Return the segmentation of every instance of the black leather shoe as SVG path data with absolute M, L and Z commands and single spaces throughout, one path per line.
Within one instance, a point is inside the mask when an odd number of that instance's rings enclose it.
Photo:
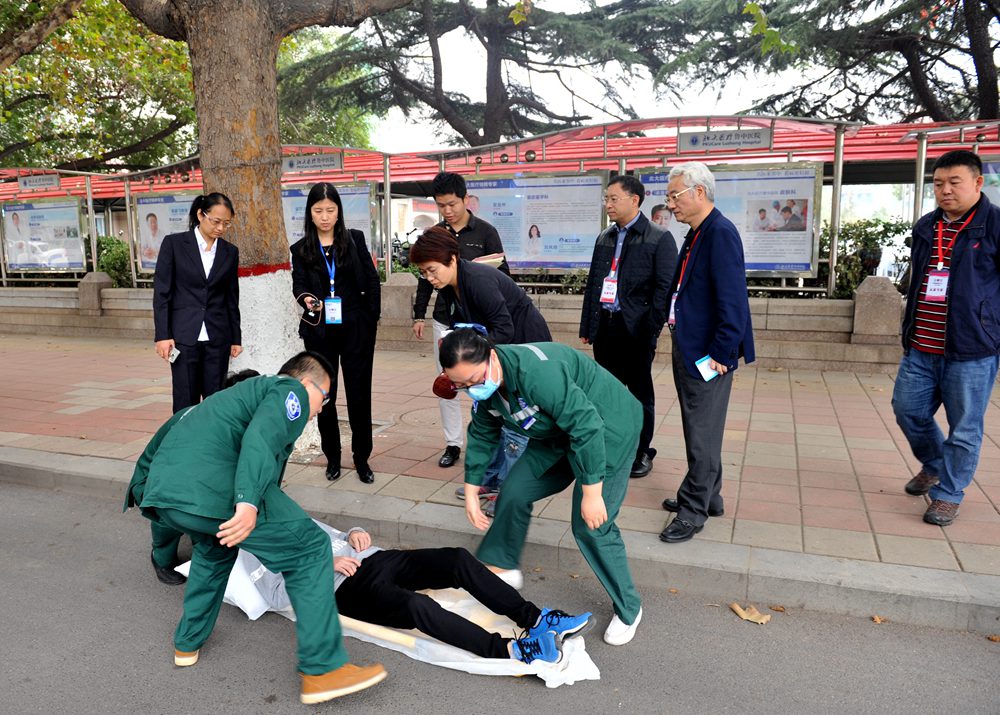
M 179 585 L 185 583 L 187 579 L 185 576 L 175 571 L 173 567 L 161 567 L 154 561 L 151 552 L 151 560 L 157 579 L 162 583 L 169 585 Z
M 659 536 L 660 540 L 669 543 L 678 543 L 690 540 L 696 534 L 702 531 L 703 526 L 696 526 L 685 520 L 675 518 L 663 531 Z
M 662 508 L 667 511 L 673 513 L 677 513 L 680 509 L 677 499 L 667 498 L 662 503 Z M 713 517 L 719 517 L 724 516 L 724 509 L 714 510 L 710 508 L 708 511 L 708 516 Z
M 329 464 L 326 469 L 326 476 L 327 480 L 332 482 L 338 480 L 342 475 L 341 468 L 339 464 Z
M 360 482 L 367 484 L 372 484 L 375 479 L 374 473 L 367 463 L 364 464 L 356 465 L 356 469 Z
M 630 473 L 630 478 L 639 478 L 647 476 L 651 470 L 652 464 L 652 458 L 646 453 L 642 453 L 634 460 Z
M 439 460 L 439 467 L 446 468 L 453 466 L 458 460 L 461 453 L 461 448 L 453 445 L 449 445 Z

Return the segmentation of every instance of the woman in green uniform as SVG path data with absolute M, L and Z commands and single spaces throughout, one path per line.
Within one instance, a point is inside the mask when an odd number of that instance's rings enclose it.
M 603 637 L 611 645 L 623 645 L 632 639 L 642 616 L 641 602 L 630 573 L 624 544 L 615 522 L 627 488 L 642 421 L 641 405 L 615 377 L 577 350 L 557 343 L 493 345 L 486 336 L 471 328 L 461 328 L 444 337 L 440 350 L 441 367 L 457 389 L 466 389 L 474 401 L 473 417 L 468 429 L 465 474 L 467 517 L 475 527 L 487 531 L 476 557 L 515 583 L 520 581 L 518 568 L 534 501 L 559 493 L 574 483 L 571 526 L 579 548 L 612 599 L 615 614 Z M 493 457 L 503 426 L 529 437 L 528 447 L 510 471 L 498 500 L 492 526 L 480 509 L 478 491 L 485 469 Z

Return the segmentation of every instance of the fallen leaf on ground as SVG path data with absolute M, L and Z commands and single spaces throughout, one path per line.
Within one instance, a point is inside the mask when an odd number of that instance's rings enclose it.
M 769 614 L 765 615 L 760 613 L 752 603 L 745 609 L 735 602 L 729 606 L 732 611 L 738 615 L 741 619 L 762 625 L 766 624 L 770 621 L 772 616 Z
M 669 590 L 668 588 L 668 592 L 672 594 L 675 594 L 679 592 L 678 589 L 674 588 L 670 588 Z
M 536 567 L 532 569 L 532 572 L 537 573 L 542 572 L 542 567 Z
M 782 613 L 786 612 L 786 610 L 784 606 L 778 605 L 771 605 L 770 604 L 769 609 L 776 612 Z
M 704 604 L 705 607 L 711 607 L 722 608 L 721 604 L 711 603 L 707 603 L 709 604 Z
M 1000 642 L 1000 635 L 995 634 L 987 635 L 987 639 L 991 641 L 992 642 Z
M 573 579 L 577 579 L 581 576 L 578 574 L 570 574 L 570 578 Z
M 871 618 L 872 621 L 877 624 L 880 624 L 888 622 L 888 619 L 877 615 L 873 615 Z
M 773 373 L 782 372 L 784 368 L 778 367 L 771 367 L 767 369 L 769 370 L 768 371 Z

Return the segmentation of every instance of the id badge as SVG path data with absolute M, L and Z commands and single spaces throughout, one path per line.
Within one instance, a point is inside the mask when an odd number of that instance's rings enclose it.
M 338 297 L 332 297 L 324 299 L 325 324 L 342 324 L 342 299 Z
M 947 298 L 947 289 L 949 274 L 948 270 L 930 270 L 928 276 L 928 280 L 926 293 L 925 297 L 927 301 L 934 302 L 945 302 Z
M 602 293 L 601 291 L 600 302 L 606 304 L 610 304 L 615 302 L 617 295 L 617 278 L 605 278 L 603 282 Z
M 679 294 L 675 291 L 672 295 L 670 305 L 668 318 L 667 322 L 668 326 L 673 326 L 676 324 L 675 309 L 676 301 Z

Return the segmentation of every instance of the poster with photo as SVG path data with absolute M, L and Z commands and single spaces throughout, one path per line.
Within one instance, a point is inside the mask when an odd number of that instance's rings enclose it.
M 984 160 L 983 165 L 984 184 L 982 190 L 987 196 L 990 202 L 995 205 L 1000 205 L 1000 161 L 996 160 Z
M 815 275 L 818 253 L 816 222 L 819 194 L 822 184 L 822 164 L 801 162 L 781 165 L 721 165 L 710 167 L 716 181 L 715 207 L 736 225 L 743 241 L 747 274 L 796 277 Z M 638 172 L 647 192 L 643 207 L 644 213 L 650 201 L 648 216 L 665 202 L 668 171 Z M 678 223 L 672 217 L 663 224 L 680 244 L 689 227 Z
M 167 235 L 188 231 L 188 216 L 197 192 L 180 192 L 171 194 L 159 193 L 137 196 L 135 200 L 135 214 L 137 226 L 138 246 L 137 256 L 140 269 L 147 273 L 155 271 L 157 258 L 163 238 Z
M 85 256 L 81 222 L 82 214 L 80 200 L 60 200 L 8 203 L 3 205 L 4 240 L 7 268 L 11 271 L 40 271 L 65 272 L 85 270 Z
M 605 171 L 580 175 L 540 176 L 481 179 L 467 179 L 469 209 L 496 227 L 502 241 L 507 259 L 512 269 L 524 271 L 534 269 L 569 270 L 589 268 L 595 239 L 605 224 L 602 197 L 608 179 Z
M 344 209 L 345 222 L 348 229 L 355 229 L 364 232 L 370 251 L 375 241 L 373 223 L 374 185 L 369 182 L 336 186 Z M 287 237 L 290 245 L 301 239 L 304 233 L 305 208 L 311 184 L 282 188 L 283 215 Z

